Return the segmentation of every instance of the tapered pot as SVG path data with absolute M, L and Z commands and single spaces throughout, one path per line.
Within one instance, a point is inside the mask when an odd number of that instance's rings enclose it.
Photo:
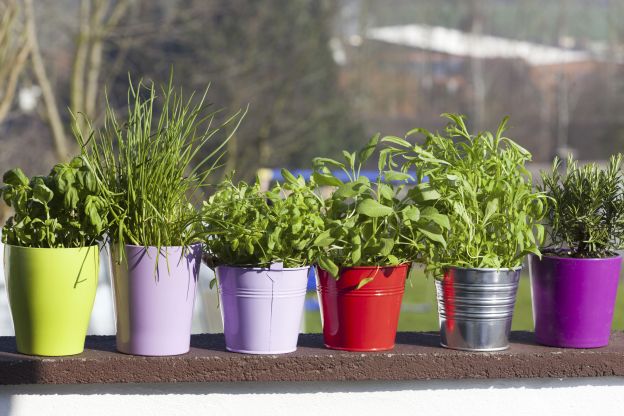
M 541 260 L 536 256 L 531 255 L 529 259 L 534 322 L 535 326 L 535 338 L 537 342 L 548 346 L 574 348 L 594 348 L 608 345 L 622 261 L 620 256 L 601 258 L 568 258 L 544 254 Z
M 322 268 L 318 268 L 317 281 L 317 288 L 321 310 L 324 343 L 327 348 L 351 351 L 372 351 L 389 350 L 394 348 L 397 329 L 405 283 L 410 264 L 396 266 L 346 267 L 341 269 L 337 280 Z M 373 279 L 358 290 L 357 287 L 363 279 Z
M 119 263 L 119 246 L 114 246 L 113 267 L 113 284 L 116 314 L 117 334 L 116 338 L 118 351 L 129 354 L 152 356 L 163 356 L 184 354 L 189 351 L 193 308 L 201 259 L 202 249 L 199 243 L 185 249 L 181 247 L 149 247 L 126 245 L 123 260 Z
M 513 314 L 521 268 L 507 269 L 463 268 L 453 267 L 446 270 L 442 279 L 436 281 L 441 341 L 442 346 L 453 349 L 472 351 L 494 351 L 507 349 L 509 345 L 509 336 L 511 329 Z
M 216 268 L 220 297 L 226 348 L 230 351 L 251 354 L 279 354 L 292 352 L 296 350 L 298 337 L 303 313 L 309 267 L 291 268 L 283 268 L 277 264 L 266 268 L 220 266 Z
M 33 248 L 5 245 L 4 264 L 6 283 L 14 328 L 18 352 L 31 355 L 54 356 L 74 355 L 82 352 L 96 293 L 99 268 L 99 257 L 98 246 L 79 248 Z

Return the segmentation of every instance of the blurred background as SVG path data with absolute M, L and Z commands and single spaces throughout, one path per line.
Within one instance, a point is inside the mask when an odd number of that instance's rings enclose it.
M 124 109 L 129 77 L 164 83 L 173 67 L 176 83 L 186 91 L 203 90 L 210 83 L 209 101 L 230 113 L 249 105 L 247 117 L 228 145 L 223 173 L 235 170 L 240 178 L 251 179 L 261 169 L 269 181 L 274 168 L 309 169 L 312 156 L 337 156 L 342 149 L 356 149 L 376 132 L 401 136 L 415 126 L 436 130 L 445 125 L 439 116 L 443 112 L 465 113 L 473 130 L 495 129 L 502 116 L 511 115 L 508 135 L 533 153 L 533 172 L 546 167 L 554 156 L 572 153 L 581 160 L 603 160 L 624 146 L 624 2 L 615 0 L 54 0 L 0 0 L 0 171 L 19 166 L 29 175 L 47 173 L 53 163 L 76 152 L 69 111 L 86 113 L 97 125 L 102 122 L 106 94 L 113 107 Z M 407 292 L 401 329 L 435 329 L 437 324 L 432 282 L 416 276 Z M 515 328 L 531 328 L 530 296 L 525 278 L 518 303 L 524 309 L 514 322 Z M 101 283 L 108 294 L 98 295 L 100 322 L 112 322 L 109 282 L 104 269 Z M 318 331 L 321 324 L 312 298 L 306 328 Z M 199 302 L 218 315 L 207 287 Z M 198 332 L 213 329 L 203 317 L 195 324 Z M 94 332 L 113 333 L 110 324 Z M 11 214 L 0 204 L 0 219 Z M 616 327 L 624 327 L 624 322 L 616 312 Z M 4 333 L 11 323 L 5 319 Z M 0 318 L 7 318 L 2 306 Z

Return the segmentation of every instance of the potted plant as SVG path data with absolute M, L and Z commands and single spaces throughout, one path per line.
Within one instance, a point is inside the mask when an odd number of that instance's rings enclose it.
M 428 182 L 420 185 L 423 193 L 434 193 L 439 196 L 434 205 L 440 213 L 448 217 L 450 229 L 445 231 L 445 243 L 429 240 L 426 261 L 428 271 L 435 274 L 442 345 L 449 348 L 476 351 L 493 351 L 507 348 L 517 289 L 523 259 L 529 252 L 539 256 L 538 244 L 543 238 L 543 226 L 538 223 L 544 213 L 544 195 L 533 191 L 531 176 L 524 166 L 531 158 L 530 153 L 511 140 L 503 136 L 507 118 L 499 125 L 495 134 L 486 131 L 475 135 L 469 134 L 462 115 L 444 114 L 450 121 L 445 130 L 446 135 L 415 128 L 406 135 L 422 133 L 425 137 L 423 146 L 413 145 L 400 138 L 387 139 L 393 146 L 392 157 L 403 156 L 403 170 L 415 167 L 420 178 L 428 177 Z
M 322 201 L 314 192 L 312 183 L 308 183 L 300 176 L 296 178 L 288 171 L 281 170 L 286 182 L 282 185 L 278 184 L 267 192 L 261 192 L 258 180 L 252 185 L 242 182 L 234 184 L 230 178 L 223 181 L 203 209 L 208 262 L 216 269 L 226 346 L 229 351 L 253 354 L 280 354 L 295 351 L 302 318 L 309 270 L 316 253 L 314 241 L 323 230 L 323 222 L 320 212 Z
M 19 168 L 7 171 L 3 177 L 4 185 L 1 190 L 3 200 L 14 209 L 14 215 L 8 219 L 2 230 L 2 239 L 5 246 L 5 273 L 7 289 L 15 331 L 18 352 L 31 355 L 58 356 L 79 354 L 83 351 L 85 338 L 96 293 L 99 268 L 99 256 L 98 245 L 107 226 L 106 219 L 107 207 L 92 174 L 83 163 L 82 158 L 75 158 L 69 163 L 56 164 L 48 176 L 33 176 L 29 180 Z
M 362 168 L 377 148 L 379 136 L 374 136 L 362 150 L 356 153 L 344 152 L 344 162 L 316 157 L 314 179 L 319 185 L 335 187 L 324 208 L 325 230 L 315 241 L 321 250 L 318 261 L 318 291 L 323 328 L 324 343 L 328 348 L 352 351 L 372 351 L 393 349 L 406 279 L 412 261 L 420 257 L 426 239 L 443 242 L 442 231 L 448 224 L 448 220 L 433 207 L 436 195 L 418 199 L 423 193 L 405 190 L 406 183 L 414 178 L 409 174 L 394 170 L 386 149 L 379 152 L 377 177 L 372 180 L 360 174 Z M 332 169 L 337 169 L 345 174 L 348 180 L 343 182 Z
M 157 97 L 155 85 L 131 84 L 128 94 L 128 116 L 122 121 L 108 103 L 104 128 L 87 138 L 77 132 L 84 159 L 95 175 L 98 186 L 105 189 L 110 208 L 109 236 L 112 243 L 112 272 L 117 328 L 117 348 L 120 352 L 139 355 L 160 356 L 183 354 L 189 351 L 193 308 L 202 250 L 200 230 L 201 218 L 193 204 L 200 201 L 202 187 L 217 165 L 227 138 L 213 145 L 219 131 L 239 119 L 239 112 L 219 126 L 212 125 L 216 113 L 206 111 L 205 94 L 197 100 L 192 96 L 187 99 L 174 90 L 171 81 L 162 88 L 162 94 Z
M 550 346 L 578 348 L 591 348 L 607 346 L 609 339 L 622 259 L 615 251 L 624 248 L 624 178 L 621 171 L 622 155 L 612 156 L 605 170 L 592 163 L 581 167 L 572 157 L 568 158 L 565 175 L 560 173 L 561 163 L 557 158 L 550 173 L 543 173 L 540 188 L 549 198 L 545 220 L 549 244 L 542 251 L 543 257 L 530 256 L 529 260 L 536 342 Z

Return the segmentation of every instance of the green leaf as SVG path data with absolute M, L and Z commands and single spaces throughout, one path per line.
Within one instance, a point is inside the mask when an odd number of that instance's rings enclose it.
M 355 152 L 353 152 L 351 153 L 344 150 L 342 152 L 346 162 L 347 166 L 349 166 L 350 169 L 353 170 L 355 165 L 355 160 L 356 156 Z
M 361 246 L 357 245 L 356 245 L 351 252 L 351 261 L 353 265 L 357 265 L 361 258 Z
M 447 216 L 439 213 L 434 207 L 425 207 L 421 212 L 421 219 L 429 220 L 442 227 L 450 230 L 450 224 L 449 220 Z
M 364 183 L 358 182 L 348 182 L 339 186 L 334 193 L 335 196 L 339 198 L 350 198 L 361 194 L 366 191 L 367 187 Z
M 67 191 L 64 196 L 64 204 L 66 208 L 70 209 L 74 209 L 77 207 L 79 200 L 78 191 L 74 188 L 72 187 L 67 189 Z
M 446 241 L 440 232 L 429 226 L 425 225 L 426 226 L 419 227 L 419 231 L 426 237 L 432 241 L 439 243 L 445 248 L 446 248 Z
M 383 198 L 388 200 L 392 200 L 395 196 L 395 192 L 393 188 L 389 185 L 384 183 L 380 183 L 378 186 L 378 191 Z
M 84 179 L 86 189 L 91 193 L 95 193 L 97 189 L 94 175 L 90 172 L 86 172 Z
M 332 244 L 335 240 L 330 234 L 330 230 L 326 230 L 316 237 L 316 238 L 313 243 L 315 246 L 322 247 L 326 247 Z
M 317 157 L 313 159 L 313 163 L 315 167 L 327 165 L 331 165 L 337 168 L 341 169 L 345 169 L 345 165 L 344 164 L 333 159 L 321 157 Z
M 291 172 L 286 169 L 282 168 L 281 171 L 282 177 L 289 183 L 295 185 L 299 185 L 299 183 L 297 179 Z
M 388 238 L 382 238 L 381 241 L 381 246 L 379 250 L 379 255 L 383 256 L 387 256 L 391 253 L 393 248 L 394 248 L 395 243 L 394 239 Z
M 420 210 L 415 206 L 407 206 L 403 211 L 405 217 L 411 221 L 415 222 L 419 221 L 420 217 Z
M 78 156 L 76 157 L 74 157 L 69 164 L 70 167 L 77 169 L 83 167 L 84 163 L 82 157 Z
M 383 141 L 381 142 L 395 144 L 404 147 L 411 148 L 412 146 L 408 141 L 398 137 L 394 136 L 386 136 L 380 140 Z
M 42 184 L 36 184 L 33 190 L 33 199 L 45 205 L 52 200 L 54 195 L 52 190 L 47 187 L 46 185 Z
M 417 202 L 424 202 L 436 200 L 440 199 L 441 196 L 439 192 L 431 187 L 429 183 L 421 183 L 409 191 L 413 196 L 414 200 Z
M 371 199 L 364 199 L 357 205 L 356 212 L 373 218 L 389 216 L 395 212 L 391 207 L 381 204 L 375 200 Z
M 363 165 L 370 157 L 374 152 L 377 145 L 379 141 L 380 134 L 378 133 L 371 138 L 364 148 L 359 151 L 358 156 L 358 162 Z
M 374 280 L 376 278 L 373 276 L 371 277 L 363 278 L 358 284 L 355 289 L 355 290 L 359 290 L 360 289 L 366 285 Z
M 29 180 L 20 168 L 16 168 L 8 171 L 4 173 L 3 178 L 4 183 L 18 187 L 19 186 L 25 186 L 29 184 Z
M 487 202 L 485 214 L 483 219 L 483 223 L 486 224 L 489 220 L 496 212 L 498 209 L 499 200 L 496 198 Z
M 337 279 L 339 273 L 339 269 L 337 265 L 330 259 L 326 257 L 321 257 L 319 260 L 319 265 L 322 269 L 326 271 L 332 276 Z
M 339 186 L 343 184 L 343 182 L 339 179 L 332 175 L 324 174 L 319 173 L 321 172 L 314 172 L 313 175 L 314 180 L 318 185 L 323 186 Z
M 414 179 L 411 175 L 406 173 L 395 171 L 388 170 L 388 171 L 383 172 L 385 180 L 388 181 L 409 181 L 409 180 L 413 181 Z

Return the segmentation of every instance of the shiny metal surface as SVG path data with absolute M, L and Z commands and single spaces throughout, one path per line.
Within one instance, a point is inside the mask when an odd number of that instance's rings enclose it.
M 451 268 L 447 270 L 442 281 L 436 280 L 436 286 L 440 327 L 441 341 L 442 346 L 454 349 L 472 351 L 494 351 L 507 349 L 521 268 L 513 269 L 481 269 Z

